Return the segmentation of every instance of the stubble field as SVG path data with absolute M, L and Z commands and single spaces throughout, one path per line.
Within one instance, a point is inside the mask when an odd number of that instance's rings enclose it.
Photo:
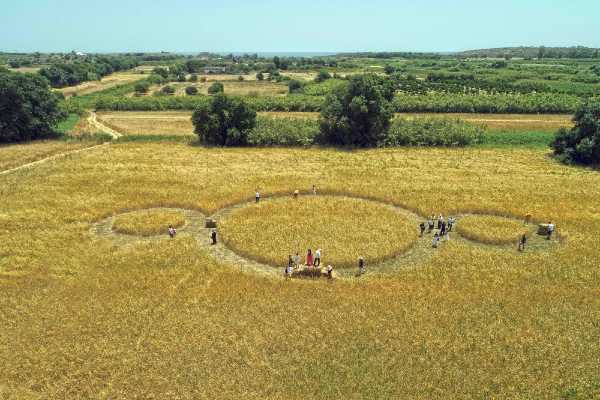
M 404 149 L 361 151 L 318 149 L 207 149 L 182 143 L 132 143 L 116 143 L 72 157 L 41 164 L 30 170 L 0 176 L 0 360 L 0 392 L 4 397 L 24 399 L 61 398 L 174 398 L 424 398 L 594 398 L 600 395 L 600 299 L 597 236 L 600 225 L 600 176 L 597 171 L 560 165 L 548 157 L 547 150 L 517 149 Z M 160 207 L 200 210 L 208 215 L 227 206 L 251 200 L 257 186 L 265 197 L 309 188 L 316 183 L 320 191 L 374 199 L 406 208 L 420 215 L 475 213 L 521 217 L 530 212 L 537 221 L 555 220 L 561 239 L 542 251 L 520 253 L 502 247 L 482 246 L 458 240 L 446 241 L 427 258 L 398 266 L 392 273 L 380 274 L 374 269 L 359 278 L 341 278 L 330 281 L 275 278 L 244 272 L 242 266 L 213 257 L 196 241 L 209 239 L 182 234 L 174 240 L 120 244 L 90 234 L 90 227 L 99 220 L 122 212 Z

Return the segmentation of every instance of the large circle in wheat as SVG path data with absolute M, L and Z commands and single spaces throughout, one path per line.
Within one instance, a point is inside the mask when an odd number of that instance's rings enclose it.
M 322 263 L 334 265 L 337 269 L 356 266 L 358 257 L 363 256 L 372 265 L 404 253 L 417 242 L 417 223 L 407 212 L 386 204 L 368 200 L 335 196 L 305 196 L 297 199 L 291 198 L 281 198 L 237 208 L 223 217 L 219 223 L 220 235 L 225 244 L 236 253 L 253 260 L 275 266 L 283 266 L 287 261 L 288 255 L 298 252 L 304 261 L 307 249 L 322 249 Z

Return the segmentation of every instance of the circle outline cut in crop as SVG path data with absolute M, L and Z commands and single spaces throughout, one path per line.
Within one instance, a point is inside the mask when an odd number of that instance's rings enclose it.
M 326 265 L 331 263 L 337 268 L 355 267 L 359 256 L 363 256 L 372 265 L 400 256 L 410 249 L 418 241 L 417 225 L 418 217 L 407 211 L 381 202 L 353 197 L 322 195 L 317 196 L 307 195 L 295 199 L 291 197 L 272 199 L 255 204 L 244 204 L 232 210 L 220 219 L 219 224 L 221 237 L 227 247 L 241 256 L 262 263 L 277 267 L 287 263 L 287 257 L 298 252 L 304 263 L 307 249 L 312 249 L 313 253 L 320 248 L 323 254 L 322 263 Z
M 129 212 L 117 215 L 112 222 L 112 231 L 120 234 L 146 237 L 159 235 L 167 233 L 168 227 L 170 225 L 177 229 L 186 225 L 186 216 L 180 211 L 172 210 L 148 209 Z

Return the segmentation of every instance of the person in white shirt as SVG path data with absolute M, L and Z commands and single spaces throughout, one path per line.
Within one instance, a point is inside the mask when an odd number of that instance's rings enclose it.
M 328 265 L 326 270 L 327 272 L 328 279 L 332 279 L 333 267 L 330 265 Z
M 301 260 L 299 253 L 296 253 L 294 257 L 293 258 L 294 264 L 294 268 L 299 268 Z
M 255 195 L 255 200 L 257 204 L 260 200 L 260 193 L 257 188 Z
M 321 263 L 321 249 L 317 249 L 315 253 L 314 265 L 315 267 L 319 267 Z

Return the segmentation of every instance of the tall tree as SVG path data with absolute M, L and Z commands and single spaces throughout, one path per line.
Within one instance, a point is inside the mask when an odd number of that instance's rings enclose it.
M 56 135 L 54 129 L 58 123 L 66 119 L 66 114 L 58 107 L 61 96 L 51 91 L 46 80 L 37 74 L 27 74 L 13 73 L 0 70 L 0 142 L 17 142 L 50 137 Z
M 334 93 L 327 96 L 322 108 L 320 122 L 321 132 L 320 141 L 326 144 L 360 146 L 365 147 L 378 145 L 385 137 L 393 114 L 392 101 L 395 92 L 394 85 L 391 79 L 373 74 L 351 76 L 348 84 L 340 87 Z

